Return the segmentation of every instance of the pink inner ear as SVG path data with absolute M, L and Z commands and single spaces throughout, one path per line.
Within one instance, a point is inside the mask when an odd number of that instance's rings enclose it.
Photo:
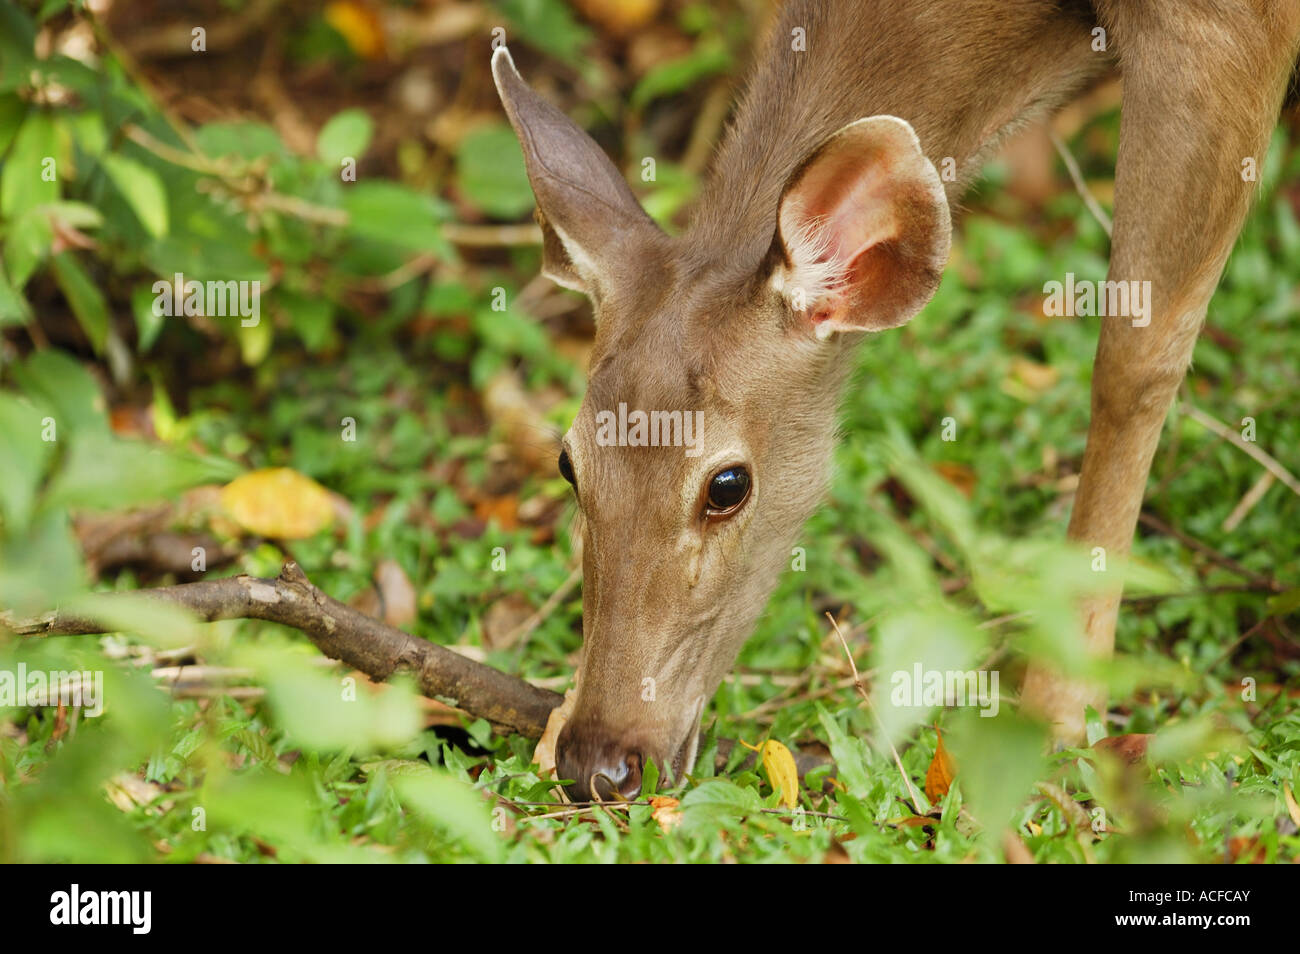
M 896 237 L 898 229 L 890 193 L 895 184 L 887 157 L 878 152 L 870 156 L 848 153 L 827 158 L 808 171 L 795 190 L 803 223 L 816 222 L 816 230 L 825 242 L 824 251 L 815 257 L 817 262 L 835 261 L 847 270 L 855 260 L 872 246 Z
M 902 325 L 934 295 L 947 256 L 950 230 L 947 200 L 936 172 L 921 151 L 913 131 L 902 119 L 883 116 L 865 119 L 844 128 L 812 153 L 788 183 L 778 211 L 778 234 L 787 257 L 787 268 L 778 276 L 783 295 L 821 331 L 854 329 L 879 330 Z

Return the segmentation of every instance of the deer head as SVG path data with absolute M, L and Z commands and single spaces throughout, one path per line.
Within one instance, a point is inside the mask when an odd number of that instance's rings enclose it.
M 733 664 L 789 557 L 802 525 L 819 503 L 827 485 L 838 401 L 859 333 L 893 328 L 907 322 L 933 295 L 950 248 L 949 207 L 938 177 L 907 122 L 887 115 L 861 119 L 816 143 L 754 194 L 775 199 L 761 215 L 709 215 L 681 237 L 669 237 L 643 211 L 623 177 L 589 136 L 524 83 L 504 47 L 491 61 L 498 90 L 523 150 L 544 236 L 544 272 L 556 282 L 589 295 L 598 324 L 585 397 L 558 461 L 584 515 L 584 652 L 576 707 L 557 743 L 557 767 L 577 798 L 636 795 L 648 759 L 671 778 L 692 768 L 703 709 Z M 752 207 L 754 198 L 715 196 L 715 204 Z

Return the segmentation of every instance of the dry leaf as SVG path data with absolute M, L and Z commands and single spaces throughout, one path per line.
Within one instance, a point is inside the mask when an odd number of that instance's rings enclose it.
M 106 793 L 109 799 L 119 810 L 129 813 L 140 807 L 149 806 L 164 794 L 164 790 L 156 784 L 145 780 L 132 773 L 124 773 L 115 775 L 104 783 Z
M 968 499 L 972 498 L 976 483 L 976 476 L 974 471 L 967 465 L 955 462 L 938 462 L 933 465 L 933 469 L 947 482 L 958 490 L 962 495 Z
M 1019 835 L 1010 829 L 1004 829 L 1002 837 L 1002 844 L 1004 855 L 1008 864 L 1035 864 L 1034 857 Z
M 527 597 L 518 593 L 511 593 L 491 603 L 482 621 L 482 637 L 485 645 L 490 649 L 497 650 L 509 647 L 517 638 L 523 624 L 532 616 L 534 609 Z
M 486 522 L 495 521 L 502 530 L 510 531 L 518 528 L 519 524 L 518 515 L 518 499 L 513 493 L 500 496 L 488 497 L 478 501 L 475 505 L 475 517 Z
M 1153 734 L 1129 734 L 1103 738 L 1094 743 L 1092 747 L 1096 750 L 1109 752 L 1127 764 L 1137 764 L 1145 758 L 1149 742 L 1153 738 Z
M 941 734 L 936 726 L 937 740 L 936 750 L 926 774 L 925 787 L 925 795 L 932 804 L 936 804 L 946 796 L 956 775 L 955 764 L 943 745 Z
M 823 864 L 851 864 L 851 859 L 847 852 L 839 842 L 833 842 L 831 846 L 827 849 L 827 852 L 822 861 Z
M 513 456 L 535 472 L 549 476 L 557 473 L 556 462 L 560 448 L 558 432 L 546 419 L 544 410 L 537 398 L 526 390 L 519 374 L 510 368 L 493 374 L 482 389 L 482 405 L 496 432 L 503 435 Z
M 1228 862 L 1233 863 L 1238 863 L 1244 859 L 1247 864 L 1264 864 L 1267 860 L 1267 850 L 1258 837 L 1248 837 L 1242 836 L 1228 839 L 1227 846 Z
M 328 491 L 312 479 L 289 468 L 268 468 L 254 471 L 235 479 L 221 491 L 222 504 L 229 516 L 247 531 L 265 537 L 288 540 L 310 537 L 331 524 L 334 513 L 334 504 Z
M 573 687 L 566 691 L 563 702 L 550 712 L 545 729 L 535 749 L 532 761 L 539 766 L 539 776 L 543 778 L 555 778 L 556 760 L 555 750 L 559 735 L 576 705 L 577 691 L 580 675 L 579 669 L 575 674 Z
M 1027 403 L 1032 403 L 1055 386 L 1059 378 L 1059 373 L 1055 367 L 1038 363 L 1022 357 L 1012 359 L 1010 372 L 1000 385 L 1003 392 Z
M 415 589 L 399 563 L 390 559 L 385 559 L 378 564 L 374 576 L 375 584 L 381 600 L 384 621 L 395 628 L 412 623 L 417 617 L 417 597 Z
M 662 830 L 668 831 L 680 824 L 682 817 L 679 799 L 668 796 L 654 796 L 649 799 L 652 810 L 652 816 L 659 824 Z
M 1284 783 L 1283 790 L 1285 801 L 1290 819 L 1300 828 L 1300 806 L 1297 802 L 1288 783 Z

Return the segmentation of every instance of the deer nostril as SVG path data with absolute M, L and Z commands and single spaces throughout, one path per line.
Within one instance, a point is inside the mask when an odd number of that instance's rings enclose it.
M 568 796 L 575 801 L 633 799 L 639 794 L 642 781 L 642 755 L 638 752 L 630 752 L 613 745 L 598 746 L 588 749 L 579 742 L 573 743 L 562 737 L 557 746 L 557 765 L 559 777 L 573 780 Z
M 639 753 L 629 753 L 618 759 L 611 759 L 607 765 L 595 767 L 588 778 L 589 797 L 601 800 L 633 799 L 639 794 L 642 780 L 641 757 Z
M 623 761 L 624 773 L 623 781 L 619 784 L 618 789 L 620 795 L 629 800 L 636 798 L 640 792 L 642 781 L 642 756 L 638 753 L 626 755 Z

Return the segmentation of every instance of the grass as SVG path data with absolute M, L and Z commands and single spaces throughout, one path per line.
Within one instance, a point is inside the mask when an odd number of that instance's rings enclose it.
M 188 861 L 774 861 L 943 862 L 1003 860 L 1008 830 L 1037 862 L 1297 861 L 1300 663 L 1295 592 L 1300 583 L 1300 498 L 1275 483 L 1231 530 L 1224 523 L 1264 473 L 1257 461 L 1177 409 L 1163 431 L 1134 551 L 1139 572 L 1120 618 L 1108 719 L 1093 714 L 1089 739 L 1155 734 L 1134 765 L 1089 748 L 1045 756 L 1041 730 L 1014 713 L 1014 689 L 1025 658 L 1066 653 L 1070 597 L 1085 585 L 1062 540 L 1085 437 L 1096 319 L 1044 319 L 1041 285 L 1066 273 L 1103 278 L 1107 238 L 1066 183 L 1039 209 L 1007 195 L 1008 168 L 994 162 L 961 221 L 954 261 L 935 300 L 912 324 L 866 342 L 846 405 L 831 497 L 801 535 L 802 566 L 785 574 L 749 643 L 704 716 L 711 738 L 770 739 L 835 760 L 807 778 L 792 811 L 742 746 L 718 769 L 707 745 L 691 777 L 665 792 L 681 804 L 563 807 L 530 766 L 532 743 L 425 705 L 403 685 L 340 702 L 340 672 L 318 666 L 300 636 L 267 623 L 220 623 L 178 636 L 167 621 L 146 621 L 124 636 L 0 642 L 0 667 L 104 670 L 111 707 L 103 719 L 65 719 L 52 709 L 0 707 L 0 857 L 5 860 Z M 570 576 L 574 505 L 562 479 L 525 463 L 528 445 L 492 415 L 484 392 L 503 370 L 515 373 L 547 424 L 562 429 L 581 400 L 583 311 L 576 298 L 544 319 L 515 304 L 537 276 L 538 255 L 528 248 L 420 275 L 339 318 L 314 347 L 283 333 L 261 362 L 151 406 L 169 419 L 169 443 L 246 467 L 291 466 L 345 498 L 352 510 L 335 529 L 288 545 L 249 540 L 231 571 L 273 576 L 286 556 L 300 561 L 317 585 L 345 602 L 366 593 L 380 561 L 396 561 L 416 590 L 416 635 L 461 647 L 495 666 L 558 689 L 569 679 L 581 640 L 581 601 L 563 600 L 521 644 L 494 647 L 485 636 L 493 609 L 520 595 L 535 609 Z M 1262 196 L 1229 263 L 1179 400 L 1239 431 L 1252 419 L 1257 446 L 1298 472 L 1300 225 L 1300 149 L 1280 132 L 1266 162 Z M 901 659 L 997 668 L 1004 700 L 997 719 L 945 707 L 893 714 L 884 735 L 854 686 L 826 612 L 836 615 L 878 704 Z M 243 669 L 252 697 L 169 698 L 146 674 L 168 642 L 188 645 L 186 659 Z M 1105 180 L 1118 122 L 1103 111 L 1071 141 L 1094 180 Z M 956 783 L 932 799 L 923 794 L 940 736 L 956 760 Z M 30 540 L 10 544 L 0 578 L 28 559 L 54 560 Z M 128 591 L 146 582 L 127 569 L 97 586 Z M 355 443 L 338 439 L 344 418 L 358 422 Z M 489 304 L 498 286 L 512 305 L 498 313 Z M 666 216 L 678 206 L 656 191 Z

